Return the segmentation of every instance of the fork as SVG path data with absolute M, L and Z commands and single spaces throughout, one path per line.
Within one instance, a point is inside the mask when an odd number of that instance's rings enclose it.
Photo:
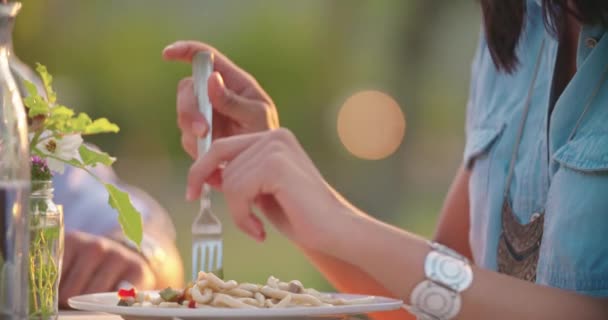
M 222 255 L 223 251 L 222 230 L 222 225 L 220 220 L 212 213 L 211 208 L 210 189 L 208 185 L 204 183 L 200 203 L 200 210 L 192 225 L 192 281 L 197 279 L 199 271 L 212 272 L 223 279 L 223 264 Z M 197 98 L 199 110 L 208 122 L 209 126 L 208 134 L 203 138 L 197 139 L 198 158 L 204 155 L 209 149 L 212 137 L 212 107 L 208 95 L 208 79 L 213 69 L 213 54 L 209 52 L 201 52 L 196 53 L 192 61 L 192 65 L 194 92 Z

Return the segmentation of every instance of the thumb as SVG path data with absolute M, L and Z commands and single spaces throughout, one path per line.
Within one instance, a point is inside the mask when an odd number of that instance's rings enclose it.
M 243 125 L 254 125 L 262 121 L 265 123 L 267 105 L 263 102 L 257 100 L 253 100 L 239 95 L 225 86 L 222 76 L 217 72 L 213 72 L 208 81 L 208 85 L 209 99 L 215 111 Z

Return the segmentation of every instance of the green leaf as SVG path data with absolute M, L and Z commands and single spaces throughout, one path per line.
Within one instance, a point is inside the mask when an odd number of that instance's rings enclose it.
M 37 88 L 35 84 L 27 80 L 24 80 L 23 79 L 26 90 L 28 93 L 28 95 L 35 96 L 39 95 Z
M 51 113 L 46 124 L 47 129 L 65 134 L 76 133 L 81 133 L 85 131 L 87 127 L 92 124 L 91 118 L 85 113 L 79 113 L 76 117 L 73 110 L 65 106 L 60 106 L 62 105 L 51 108 Z
M 54 107 L 50 109 L 50 117 L 53 118 L 67 119 L 71 118 L 74 114 L 73 110 L 65 106 L 61 105 Z
M 33 118 L 40 115 L 47 115 L 50 109 L 49 109 L 48 105 L 41 97 L 37 96 L 28 96 L 23 99 L 24 104 L 28 109 L 28 117 Z
M 77 117 L 71 119 L 71 126 L 72 132 L 84 132 L 86 129 L 92 122 L 91 118 L 85 113 L 79 113 Z
M 86 166 L 96 166 L 99 162 L 107 166 L 111 166 L 116 159 L 108 154 L 91 148 L 90 148 L 84 144 L 80 146 L 79 151 L 80 157 L 81 155 L 82 163 Z
M 29 95 L 23 99 L 25 105 L 28 109 L 28 116 L 32 118 L 41 115 L 45 115 L 49 113 L 49 104 L 45 101 L 43 97 L 38 94 L 36 86 L 32 83 L 26 80 L 24 83 Z
M 118 213 L 118 220 L 125 235 L 128 239 L 132 241 L 138 246 L 140 246 L 143 236 L 143 224 L 141 215 L 133 206 L 128 193 L 122 191 L 110 184 L 105 184 L 105 187 L 109 194 L 109 198 L 108 202 Z
M 67 163 L 77 168 L 81 168 L 85 167 L 84 164 L 77 159 L 72 159 L 68 160 L 63 160 Z
M 47 67 L 39 63 L 36 64 L 36 69 L 37 71 L 40 75 L 42 79 L 45 90 L 47 94 L 49 104 L 54 104 L 56 101 L 56 94 L 53 89 L 52 86 L 52 77 L 48 72 Z
M 90 134 L 107 133 L 111 132 L 112 133 L 116 133 L 120 130 L 118 126 L 118 125 L 115 124 L 110 122 L 107 118 L 99 118 L 94 121 L 89 125 L 87 126 L 83 132 L 83 134 Z
M 75 112 L 69 108 L 65 106 L 56 106 L 50 109 L 50 113 L 45 123 L 46 129 L 59 133 L 64 133 L 66 134 L 75 132 L 72 129 L 71 120 Z

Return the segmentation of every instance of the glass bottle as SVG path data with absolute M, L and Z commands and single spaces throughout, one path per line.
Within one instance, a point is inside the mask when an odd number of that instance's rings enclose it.
M 29 320 L 45 320 L 58 318 L 58 289 L 60 277 L 63 252 L 63 217 L 61 207 L 55 204 L 53 200 L 53 187 L 51 179 L 43 181 L 32 181 L 29 208 L 30 240 L 29 255 L 30 259 L 29 268 Z
M 19 89 L 11 72 L 9 62 L 11 52 L 10 48 L 12 27 L 15 17 L 21 6 L 20 3 L 5 3 L 0 5 L 0 183 L 0 319 L 13 320 L 27 319 L 28 299 L 27 293 L 28 281 L 28 200 L 30 188 L 30 165 L 27 134 L 28 130 L 25 112 Z

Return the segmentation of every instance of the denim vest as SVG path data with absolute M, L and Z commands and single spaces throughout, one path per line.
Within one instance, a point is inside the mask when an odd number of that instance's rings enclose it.
M 529 1 L 525 29 L 517 50 L 520 63 L 515 73 L 507 74 L 497 71 L 482 35 L 472 66 L 472 78 L 467 109 L 466 140 L 464 160 L 471 173 L 469 184 L 470 210 L 470 242 L 476 264 L 492 270 L 497 270 L 497 249 L 501 226 L 501 214 L 507 174 L 526 100 L 531 84 L 539 52 L 541 56 L 537 78 L 532 89 L 529 113 L 526 119 L 509 192 L 514 213 L 521 223 L 527 223 L 535 212 L 545 212 L 544 228 L 537 269 L 536 283 L 596 296 L 608 296 L 608 78 L 608 36 L 606 28 L 599 26 L 583 26 L 580 36 L 577 60 L 577 72 L 558 100 L 549 119 L 549 98 L 558 44 L 555 38 L 544 27 L 541 8 L 536 1 Z

